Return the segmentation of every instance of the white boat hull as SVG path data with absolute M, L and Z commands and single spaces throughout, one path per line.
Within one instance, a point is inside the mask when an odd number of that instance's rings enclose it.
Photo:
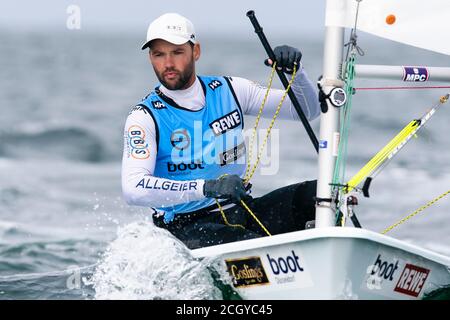
M 245 299 L 421 299 L 424 295 L 442 287 L 450 285 L 450 258 L 417 247 L 392 238 L 363 229 L 335 227 L 314 229 L 231 243 L 193 250 L 194 257 L 201 258 L 218 256 L 220 260 L 220 274 L 230 273 L 236 291 Z

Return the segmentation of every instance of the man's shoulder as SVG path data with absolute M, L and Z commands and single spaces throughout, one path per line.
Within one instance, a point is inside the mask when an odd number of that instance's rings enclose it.
M 224 79 L 230 83 L 231 84 L 236 85 L 234 84 L 241 85 L 247 85 L 255 83 L 255 82 L 250 80 L 243 77 L 237 76 L 233 76 L 225 75 L 223 76 L 218 76 L 215 78 L 219 78 Z M 213 78 L 215 77 L 210 77 Z
M 213 79 L 222 78 L 225 76 L 217 75 L 197 75 L 199 78 L 203 80 L 208 79 Z
M 243 77 L 238 76 L 222 75 L 198 75 L 199 78 L 204 81 L 206 80 L 221 79 L 225 79 L 232 82 L 248 82 L 252 83 L 253 81 L 250 80 Z
M 235 81 L 233 80 L 237 77 L 226 75 L 198 75 L 198 76 L 204 83 L 209 82 L 215 80 L 224 81 L 222 80 L 231 81 Z M 242 78 L 241 78 L 239 79 L 244 79 Z
M 214 91 L 218 88 L 224 85 L 227 87 L 230 85 L 233 87 L 237 84 L 238 85 L 242 85 L 242 82 L 249 81 L 246 79 L 232 76 L 222 75 L 223 76 L 215 75 L 202 75 L 198 77 L 202 80 L 202 85 L 209 87 L 210 89 Z M 225 84 L 228 83 L 228 85 Z
M 139 105 L 145 105 L 148 107 L 150 107 L 151 103 L 151 101 L 158 99 L 158 96 L 161 95 L 161 91 L 159 90 L 159 86 L 153 90 L 149 92 L 146 96 L 144 96 L 138 104 Z
M 156 89 L 151 91 L 151 92 L 141 99 L 141 101 L 133 106 L 130 111 L 129 114 L 139 114 L 152 115 L 152 110 L 154 109 L 158 110 L 167 108 L 166 106 L 158 97 L 159 94 L 158 89 Z
M 224 77 L 229 83 L 233 88 L 233 89 L 238 91 L 251 89 L 254 88 L 263 88 L 263 86 L 257 82 L 255 81 L 250 80 L 246 78 L 235 76 L 224 76 Z
M 139 126 L 142 128 L 150 128 L 154 126 L 156 122 L 154 115 L 149 107 L 142 103 L 140 103 L 133 106 L 130 110 L 128 114 L 126 122 L 126 126 L 129 127 Z
M 150 111 L 147 105 L 142 103 L 138 103 L 140 104 L 137 104 L 130 108 L 129 115 L 143 114 L 147 115 L 151 112 Z

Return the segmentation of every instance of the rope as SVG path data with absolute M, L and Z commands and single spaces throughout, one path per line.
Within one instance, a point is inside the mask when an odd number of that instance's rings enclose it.
M 356 55 L 364 56 L 364 52 L 362 48 L 357 45 L 357 37 L 359 10 L 361 0 L 356 0 L 357 4 L 355 16 L 355 21 L 354 26 L 351 31 L 349 42 L 343 46 L 348 47 L 345 59 L 345 72 L 342 77 L 345 82 L 345 89 L 347 100 L 345 104 L 341 109 L 340 118 L 343 119 L 340 123 L 340 133 L 338 145 L 338 153 L 335 164 L 332 183 L 335 187 L 333 191 L 336 195 L 336 199 L 338 202 L 335 213 L 335 225 L 345 226 L 346 215 L 341 215 L 340 206 L 345 198 L 340 191 L 338 186 L 343 184 L 345 176 L 346 164 L 348 145 L 348 139 L 350 123 L 350 119 L 352 104 L 352 97 L 355 92 L 354 86 Z
M 344 47 L 348 47 L 346 56 L 345 60 L 347 61 L 349 57 L 351 51 L 356 51 L 360 56 L 364 56 L 365 54 L 362 48 L 357 45 L 357 26 L 359 14 L 359 10 L 360 2 L 363 0 L 355 0 L 358 2 L 357 5 L 355 16 L 355 22 L 353 27 L 351 31 L 349 42 L 344 45 Z
M 269 136 L 276 119 L 278 115 L 282 105 L 288 93 L 295 78 L 297 70 L 296 64 L 295 63 L 293 71 L 292 76 L 284 93 L 277 107 L 274 115 L 268 128 L 262 145 L 257 155 L 256 162 L 253 167 L 249 174 L 248 170 L 250 167 L 250 161 L 246 171 L 245 178 L 244 180 L 247 184 L 254 174 L 258 165 L 263 151 L 266 145 Z M 253 129 L 252 139 L 250 143 L 250 150 L 254 149 L 253 148 L 253 139 L 256 134 L 256 129 L 263 110 L 266 102 L 266 100 L 270 90 L 275 69 L 276 62 L 272 69 L 271 77 L 268 88 L 267 88 L 265 97 L 257 115 L 257 121 Z M 248 159 L 251 160 L 250 155 Z
M 256 135 L 256 130 L 270 91 L 272 84 L 276 66 L 276 62 L 274 62 L 272 66 L 272 71 L 269 79 L 269 83 L 263 100 L 259 110 L 253 130 L 252 136 L 250 141 L 249 160 L 244 177 L 244 184 L 248 183 L 254 174 L 258 165 L 264 148 L 266 144 L 271 131 L 283 103 L 288 93 L 295 78 L 297 70 L 297 66 L 295 63 L 294 66 L 292 76 L 284 93 L 278 105 L 274 115 L 268 128 L 262 145 L 257 155 L 257 159 L 252 169 L 250 163 L 252 152 L 253 147 L 254 139 Z M 271 234 L 254 213 L 242 199 L 241 202 L 242 205 L 259 225 L 268 236 L 271 236 Z M 239 224 L 230 224 L 227 219 L 225 213 L 217 199 L 216 198 L 216 203 L 224 221 L 227 226 L 238 227 L 245 229 L 245 227 Z M 219 179 L 224 176 L 225 176 L 226 174 L 219 177 Z
M 241 203 L 244 207 L 261 227 L 268 236 L 271 236 L 270 232 L 267 229 L 260 221 L 252 211 L 245 203 L 242 199 L 241 202 Z
M 239 227 L 243 229 L 245 229 L 246 228 L 242 225 L 238 224 L 233 224 L 229 223 L 229 222 L 224 212 L 220 203 L 216 198 L 215 201 L 218 207 L 223 219 L 225 224 L 228 226 L 235 227 Z M 222 174 L 222 175 L 217 178 L 220 179 L 228 175 L 229 174 Z
M 225 224 L 228 226 L 234 227 L 238 227 L 244 229 L 246 228 L 242 225 L 240 224 L 230 224 L 222 208 L 222 207 L 217 199 L 215 199 L 217 205 L 219 209 Z
M 345 89 L 347 96 L 347 102 L 341 109 L 341 114 L 340 137 L 338 153 L 336 160 L 333 178 L 333 185 L 338 186 L 344 181 L 345 175 L 348 144 L 348 140 L 352 102 L 353 89 L 355 74 L 355 68 L 356 50 L 352 50 L 352 51 L 348 58 L 346 63 L 345 84 Z M 336 208 L 336 224 L 343 226 L 345 225 L 345 215 L 343 215 L 341 221 L 338 221 L 340 214 L 339 205 Z M 338 192 L 338 187 L 336 187 L 335 191 L 338 195 L 339 199 L 339 203 L 342 203 L 343 197 L 342 193 Z
M 245 176 L 244 180 L 247 182 L 252 178 L 248 174 L 250 171 L 253 147 L 254 140 L 256 136 L 256 130 L 268 97 L 273 80 L 276 68 L 276 60 L 273 64 L 270 76 L 268 82 L 268 86 L 264 97 L 258 112 L 254 126 L 252 130 L 252 134 L 249 145 L 249 161 L 247 165 Z
M 398 226 L 415 216 L 424 210 L 431 206 L 438 201 L 450 193 L 450 190 L 449 190 L 437 197 L 432 200 L 409 215 L 387 228 L 383 231 L 380 233 L 385 234 L 393 229 Z

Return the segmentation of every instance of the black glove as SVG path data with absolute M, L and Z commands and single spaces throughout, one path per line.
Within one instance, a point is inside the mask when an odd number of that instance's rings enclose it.
M 296 48 L 285 45 L 277 46 L 274 50 L 275 57 L 277 62 L 277 68 L 281 68 L 282 71 L 289 74 L 292 74 L 295 62 L 296 64 L 296 70 L 298 71 L 300 67 L 300 63 L 302 55 L 302 53 Z M 265 59 L 265 65 L 270 66 L 273 64 L 269 63 L 269 59 Z
M 206 197 L 218 198 L 223 199 L 231 199 L 233 203 L 237 203 L 241 200 L 245 200 L 251 197 L 246 194 L 246 189 L 244 185 L 243 180 L 237 175 L 227 175 L 223 177 L 215 180 L 205 180 L 203 192 Z

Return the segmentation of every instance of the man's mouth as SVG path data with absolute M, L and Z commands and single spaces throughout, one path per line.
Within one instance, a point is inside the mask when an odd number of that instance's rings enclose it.
M 168 71 L 170 72 L 165 72 L 164 75 L 165 78 L 169 80 L 175 79 L 178 75 L 178 72 L 172 71 Z

